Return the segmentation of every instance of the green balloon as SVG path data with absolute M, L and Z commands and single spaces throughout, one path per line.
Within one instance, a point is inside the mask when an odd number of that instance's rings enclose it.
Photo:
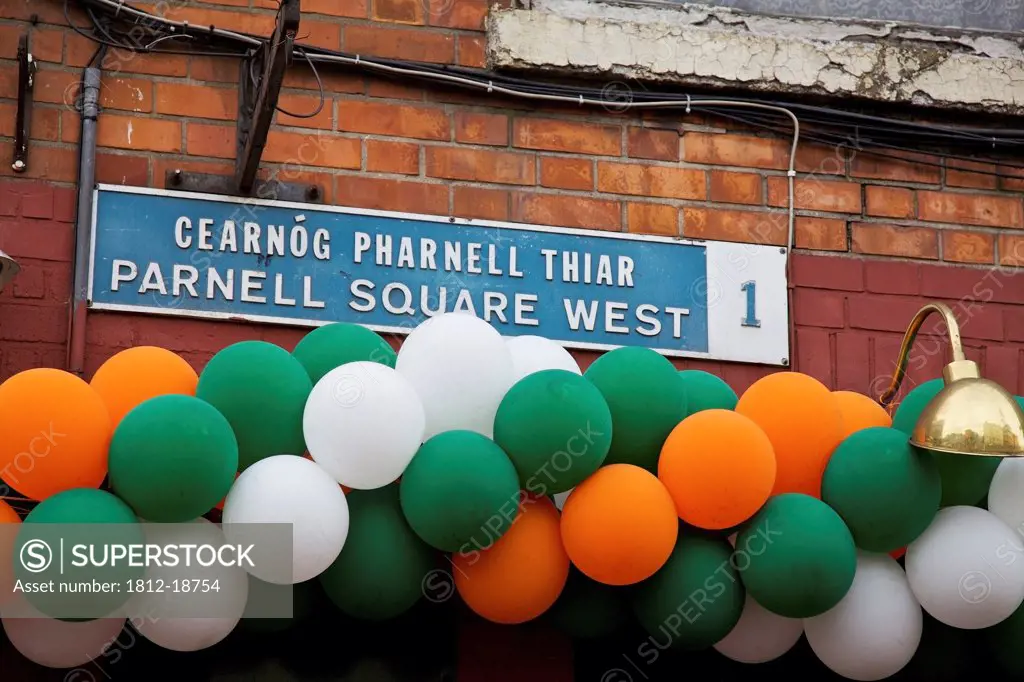
M 930 451 L 931 455 L 939 471 L 942 483 L 941 507 L 945 507 L 962 505 L 969 506 L 978 506 L 987 495 L 992 479 L 999 464 L 1002 460 L 998 457 L 973 457 Z
M 634 464 L 655 473 L 662 446 L 673 428 L 687 416 L 686 383 L 669 360 L 650 349 L 639 347 L 622 347 L 601 355 L 587 370 L 584 376 L 593 382 L 605 397 L 612 414 L 613 438 L 605 464 L 620 463 Z
M 893 418 L 893 428 L 901 431 L 910 436 L 919 417 L 927 405 L 944 387 L 944 381 L 940 379 L 933 379 L 917 386 L 906 395 L 899 404 Z
M 856 567 L 856 548 L 852 535 L 840 516 L 824 502 L 804 494 L 788 493 L 772 497 L 737 536 L 734 564 L 739 570 L 744 584 L 751 596 L 764 608 L 781 616 L 792 618 L 810 618 L 821 614 L 835 606 L 846 594 L 852 584 Z
M 905 547 L 924 531 L 938 512 L 943 487 L 938 469 L 930 455 L 910 445 L 904 432 L 884 427 L 872 427 L 855 433 L 844 440 L 832 453 L 822 480 L 822 500 L 838 512 L 851 532 L 857 547 L 870 552 L 886 553 Z
M 988 492 L 989 486 L 1001 458 L 975 457 L 967 457 L 936 452 L 931 452 L 939 471 L 942 483 L 941 507 L 965 505 L 970 506 L 978 505 Z M 893 428 L 900 430 L 909 436 L 926 406 L 944 387 L 944 381 L 940 379 L 933 379 L 913 388 L 901 402 L 893 418 Z
M 229 420 L 238 442 L 240 471 L 266 457 L 282 454 L 302 455 L 305 451 L 302 420 L 306 401 L 312 389 L 310 377 L 303 365 L 292 355 L 277 345 L 261 341 L 244 341 L 224 348 L 212 358 L 200 375 L 196 395 L 218 409 Z
M 403 474 L 400 483 L 400 497 L 402 510 L 414 532 L 429 545 L 446 552 L 470 551 L 489 547 L 507 531 L 518 513 L 520 491 L 517 472 L 506 454 L 493 441 L 475 432 L 458 430 L 439 433 L 422 445 Z
M 24 558 L 15 562 L 15 577 L 21 581 L 33 583 L 53 582 L 56 593 L 26 593 L 27 600 L 44 615 L 64 620 L 90 620 L 110 615 L 127 602 L 131 595 L 128 589 L 129 582 L 143 577 L 144 569 L 123 558 L 111 563 L 113 546 L 140 545 L 146 543 L 143 528 L 130 507 L 112 494 L 96 489 L 73 489 L 56 494 L 39 503 L 28 515 L 19 529 L 13 555 Z M 91 587 L 95 583 L 116 585 L 117 589 L 106 592 L 61 590 L 59 586 L 87 584 Z M 32 562 L 45 554 L 50 557 L 50 563 L 41 570 Z
M 353 617 L 371 620 L 382 620 L 396 617 L 411 608 L 421 598 L 424 580 L 435 566 L 435 553 L 412 530 L 403 516 L 398 483 L 374 490 L 353 490 L 347 497 L 350 513 L 349 532 L 340 556 L 319 578 L 330 600 L 343 612 Z
M 1024 410 L 1024 397 L 1018 396 L 1015 399 L 1022 410 Z
M 182 395 L 164 395 L 145 401 L 129 412 L 115 430 L 109 450 L 109 480 L 113 491 L 133 508 L 136 514 L 147 521 L 166 523 L 182 523 L 194 520 L 213 509 L 225 496 L 233 483 L 238 466 L 238 446 L 230 424 L 216 408 L 198 398 Z
M 371 330 L 360 325 L 348 323 L 333 323 L 318 328 L 307 334 L 296 346 L 293 352 L 294 357 L 303 365 L 314 385 L 328 372 L 346 363 L 361 361 L 370 361 L 379 363 L 393 368 L 396 362 L 397 354 L 383 338 Z
M 563 632 L 571 637 L 581 639 L 597 639 L 610 636 L 616 632 L 629 615 L 623 592 L 611 586 L 600 584 L 587 577 L 575 567 L 571 567 L 569 576 L 565 587 L 549 613 L 555 625 Z
M 710 373 L 698 370 L 683 370 L 679 372 L 685 384 L 688 407 L 688 414 L 694 414 L 701 411 L 712 409 L 734 410 L 738 400 L 737 394 L 724 380 Z
M 705 537 L 680 535 L 672 554 L 661 569 L 637 588 L 633 601 L 634 610 L 643 627 L 663 649 L 662 642 L 670 642 L 672 646 L 691 651 L 709 648 L 728 634 L 738 622 L 744 607 L 745 591 L 732 556 L 732 549 L 727 541 Z
M 494 441 L 507 453 L 518 473 L 521 487 L 537 494 L 556 494 L 573 488 L 599 468 L 604 461 L 612 441 L 612 415 L 600 391 L 587 379 L 571 372 L 556 369 L 537 372 L 520 380 L 506 393 L 496 413 L 494 428 Z

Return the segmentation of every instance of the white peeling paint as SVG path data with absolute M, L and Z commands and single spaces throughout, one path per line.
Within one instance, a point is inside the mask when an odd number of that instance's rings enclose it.
M 768 92 L 827 94 L 890 102 L 911 102 L 945 107 L 995 110 L 1024 114 L 1024 39 L 959 31 L 943 31 L 885 23 L 766 17 L 723 8 L 689 5 L 673 8 L 622 6 L 590 0 L 536 0 L 531 10 L 495 10 L 489 19 L 488 58 L 493 66 L 561 72 L 584 70 L 591 74 L 707 86 L 741 86 Z

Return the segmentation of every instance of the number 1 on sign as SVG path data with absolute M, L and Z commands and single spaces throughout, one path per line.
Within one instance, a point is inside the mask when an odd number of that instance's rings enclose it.
M 742 321 L 742 326 L 749 327 L 760 327 L 760 322 L 757 318 L 756 311 L 756 281 L 748 281 L 741 285 L 741 291 L 746 293 L 746 315 Z

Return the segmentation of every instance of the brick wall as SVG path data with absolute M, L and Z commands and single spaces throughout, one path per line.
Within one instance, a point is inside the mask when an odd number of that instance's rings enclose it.
M 698 238 L 783 244 L 786 238 L 786 169 L 789 139 L 767 137 L 719 119 L 555 107 L 369 77 L 339 68 L 321 67 L 327 97 L 322 112 L 310 120 L 279 114 L 264 156 L 266 170 L 283 180 L 316 182 L 326 188 L 326 201 L 351 206 Z M 924 153 L 899 161 L 801 143 L 796 188 L 795 318 L 797 329 L 796 367 L 838 388 L 877 392 L 882 377 L 890 372 L 903 329 L 923 300 L 956 302 L 969 352 L 988 374 L 1016 392 L 1024 392 L 1024 176 L 1008 168 L 997 178 L 998 164 L 982 159 L 970 165 Z M 66 352 L 79 120 L 73 106 L 81 71 L 96 46 L 64 26 L 63 0 L 0 0 L 0 176 L 10 176 L 16 90 L 15 46 L 34 13 L 33 51 L 39 61 L 29 171 L 24 176 L 0 178 L 0 247 L 19 259 L 25 270 L 0 296 L 0 375 L 43 364 L 62 366 Z M 229 173 L 234 153 L 237 62 L 224 58 L 136 55 L 110 50 L 104 62 L 97 179 L 106 183 L 161 187 L 168 169 Z M 486 0 L 303 0 L 302 42 L 361 54 L 469 66 L 484 66 Z M 243 338 L 262 338 L 292 347 L 302 330 L 97 313 L 88 320 L 87 374 L 115 350 L 146 342 L 176 349 L 199 367 L 217 349 Z M 273 27 L 275 0 L 174 1 L 168 17 L 269 35 Z M 289 72 L 281 106 L 295 113 L 314 111 L 320 100 L 313 73 L 301 61 Z M 911 381 L 936 377 L 946 354 L 937 341 L 928 341 L 912 362 Z M 685 363 L 718 372 L 741 390 L 767 369 L 717 363 Z

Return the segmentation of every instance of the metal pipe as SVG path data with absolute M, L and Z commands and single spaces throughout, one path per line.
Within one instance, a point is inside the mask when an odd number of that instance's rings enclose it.
M 945 322 L 950 342 L 953 364 L 963 363 L 966 359 L 963 349 L 959 325 L 951 308 L 943 303 L 929 303 L 920 309 L 911 322 L 906 332 L 899 352 L 896 368 L 889 386 L 878 400 L 882 406 L 889 406 L 897 394 L 906 375 L 908 359 L 917 335 L 926 319 L 935 312 L 941 315 Z
M 85 69 L 80 97 L 82 127 L 80 149 L 73 288 L 69 328 L 68 355 L 68 370 L 80 376 L 84 373 L 86 340 L 86 320 L 88 289 L 88 272 L 91 247 L 91 235 L 96 174 L 97 125 L 99 113 L 99 101 L 102 73 L 100 68 L 90 67 Z

